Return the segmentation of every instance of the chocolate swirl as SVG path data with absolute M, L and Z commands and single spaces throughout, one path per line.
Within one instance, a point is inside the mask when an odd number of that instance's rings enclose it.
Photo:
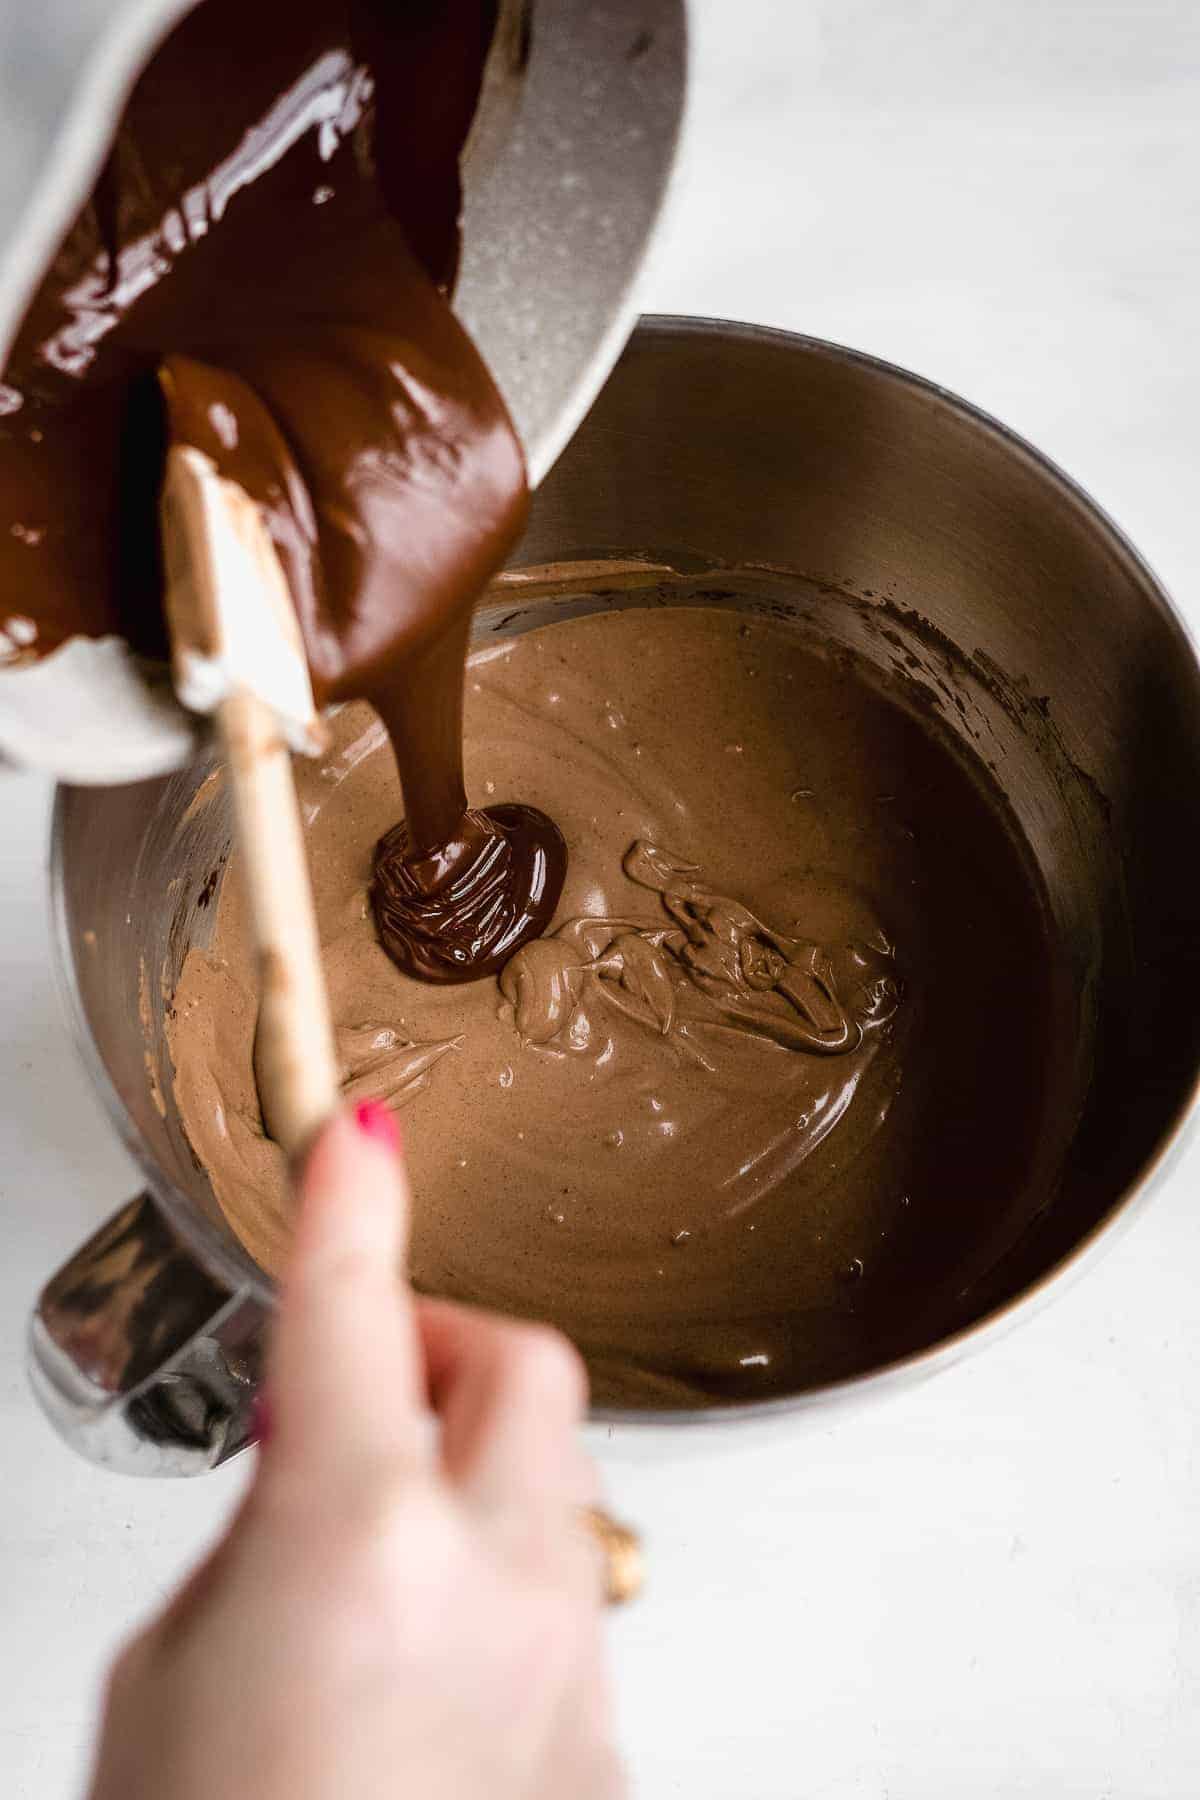
M 397 825 L 376 845 L 371 900 L 380 941 L 397 966 L 421 979 L 441 983 L 461 982 L 497 972 L 529 939 L 538 937 L 550 923 L 563 886 L 567 857 L 565 842 L 554 823 L 538 810 L 515 803 L 465 813 L 459 836 L 430 855 L 414 855 L 407 825 Z
M 868 941 L 826 945 L 781 933 L 705 882 L 700 867 L 645 840 L 636 841 L 622 861 L 628 879 L 657 893 L 674 926 L 644 926 L 621 920 L 585 916 L 567 921 L 550 940 L 525 946 L 504 968 L 500 980 L 502 996 L 512 1006 L 514 1026 L 524 1043 L 547 1044 L 570 1032 L 586 989 L 664 1038 L 673 1036 L 694 1057 L 704 1058 L 688 1025 L 718 1025 L 812 1055 L 835 1056 L 858 1050 L 866 1033 L 887 1023 L 900 1003 L 901 987 L 889 938 L 877 927 Z

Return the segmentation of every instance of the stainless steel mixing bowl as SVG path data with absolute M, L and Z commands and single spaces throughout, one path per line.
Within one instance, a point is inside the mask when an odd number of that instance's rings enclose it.
M 929 1317 L 915 1293 L 909 1342 L 885 1369 L 868 1368 L 848 1382 L 753 1406 L 661 1415 L 672 1422 L 781 1411 L 923 1369 L 975 1342 L 1062 1273 L 1147 1186 L 1181 1132 L 1200 1071 L 1200 667 L 1181 622 L 1145 564 L 1088 498 L 1028 446 L 954 397 L 899 370 L 834 346 L 744 326 L 649 319 L 639 328 L 598 403 L 540 491 L 519 560 L 479 610 L 478 637 L 511 634 L 574 611 L 678 603 L 745 607 L 785 617 L 898 673 L 1002 782 L 1043 874 L 1078 1018 L 1078 1059 L 1057 1117 L 1054 1168 L 1029 1205 L 979 1227 L 985 1249 L 951 1308 Z M 59 790 L 51 886 L 65 998 L 91 1071 L 147 1187 L 44 1291 L 32 1327 L 32 1374 L 46 1409 L 80 1450 L 123 1467 L 175 1472 L 212 1466 L 245 1444 L 262 1326 L 273 1290 L 226 1230 L 175 1114 L 161 1013 L 189 943 L 205 940 L 232 833 L 222 800 L 190 810 L 207 764 L 138 787 Z

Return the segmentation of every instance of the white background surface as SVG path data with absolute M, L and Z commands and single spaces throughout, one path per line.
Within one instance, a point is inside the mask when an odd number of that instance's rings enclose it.
M 1096 1269 L 1003 1342 L 920 1387 L 842 1414 L 806 1416 L 770 1433 L 602 1440 L 613 1496 L 650 1538 L 653 1580 L 646 1600 L 612 1627 L 626 1744 L 645 1800 L 1193 1800 L 1200 1791 L 1200 1290 L 1199 1155 L 1195 1151 Z M 1200 205 L 1200 8 L 1182 0 L 700 0 L 690 178 L 651 281 L 650 307 L 738 316 L 826 335 L 910 365 L 987 407 L 1062 462 L 1117 516 L 1200 627 Z M 47 794 L 36 780 L 7 776 L 0 780 L 0 1787 L 7 1800 L 64 1800 L 81 1792 L 99 1674 L 123 1630 L 162 1598 L 227 1514 L 245 1476 L 239 1468 L 188 1486 L 148 1486 L 94 1472 L 59 1446 L 32 1407 L 21 1370 L 24 1315 L 41 1278 L 129 1188 L 133 1174 L 93 1102 L 60 1025 L 47 960 L 42 866 Z

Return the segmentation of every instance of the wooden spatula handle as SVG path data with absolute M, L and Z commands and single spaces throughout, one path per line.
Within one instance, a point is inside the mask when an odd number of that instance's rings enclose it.
M 217 717 L 227 752 L 238 827 L 240 863 L 247 891 L 260 968 L 260 1009 L 255 1050 L 255 1070 L 265 1122 L 271 1135 L 290 1156 L 300 1152 L 339 1104 L 339 1079 L 306 852 L 289 751 L 268 708 L 254 696 L 238 691 L 222 702 Z

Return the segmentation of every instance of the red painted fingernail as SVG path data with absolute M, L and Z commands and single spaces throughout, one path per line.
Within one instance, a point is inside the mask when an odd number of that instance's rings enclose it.
M 381 1102 L 368 1100 L 357 1104 L 355 1108 L 355 1118 L 358 1129 L 366 1136 L 393 1153 L 399 1153 L 402 1142 L 399 1127 L 391 1110 Z
M 263 1390 L 254 1395 L 251 1410 L 251 1427 L 253 1438 L 262 1449 L 270 1442 L 274 1427 L 273 1410 L 268 1396 Z

